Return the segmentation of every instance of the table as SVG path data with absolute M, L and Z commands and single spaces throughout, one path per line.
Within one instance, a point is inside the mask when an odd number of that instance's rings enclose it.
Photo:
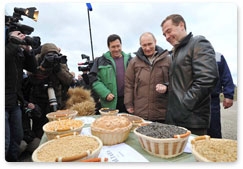
M 136 135 L 132 132 L 130 132 L 130 133 L 127 140 L 126 139 L 125 143 L 130 146 L 145 157 L 149 162 L 194 162 L 196 161 L 192 154 L 190 153 L 186 153 L 184 152 L 180 155 L 176 157 L 170 158 L 167 159 L 154 156 L 145 151 L 140 145 L 140 144 L 137 139 Z M 48 141 L 48 140 L 45 134 L 42 137 L 41 142 L 40 140 L 40 145 Z M 89 116 L 92 117 L 97 118 L 101 116 L 99 115 L 95 115 L 93 116 Z M 85 124 L 84 128 L 90 126 L 90 124 Z M 195 137 L 194 135 L 193 137 Z

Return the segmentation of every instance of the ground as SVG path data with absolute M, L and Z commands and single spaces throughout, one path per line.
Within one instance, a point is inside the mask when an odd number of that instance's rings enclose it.
M 221 102 L 221 119 L 222 133 L 222 137 L 226 139 L 232 139 L 237 140 L 237 136 L 238 116 L 238 108 L 237 101 L 234 101 L 233 105 L 232 107 L 227 109 L 223 109 L 222 104 Z

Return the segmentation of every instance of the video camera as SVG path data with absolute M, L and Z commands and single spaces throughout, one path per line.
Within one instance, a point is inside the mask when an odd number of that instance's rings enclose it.
M 13 16 L 6 16 L 5 14 L 5 29 L 6 33 L 5 37 L 6 37 L 5 41 L 7 42 L 9 40 L 14 43 L 19 44 L 25 45 L 29 45 L 35 48 L 39 47 L 41 43 L 40 42 L 40 38 L 38 37 L 33 37 L 25 36 L 27 37 L 23 40 L 18 39 L 13 37 L 9 37 L 8 33 L 12 31 L 19 31 L 24 34 L 29 35 L 34 31 L 34 28 L 27 25 L 21 24 L 20 25 L 19 20 L 23 20 L 24 19 L 20 17 L 23 15 L 26 16 L 34 20 L 35 21 L 37 21 L 38 16 L 39 12 L 38 11 L 37 12 L 35 7 L 25 8 L 27 9 L 21 8 L 19 8 L 15 7 L 14 10 Z
M 41 66 L 44 68 L 51 68 L 57 64 L 62 63 L 62 64 L 66 64 L 67 62 L 67 56 L 61 54 L 53 53 L 55 52 L 51 52 L 47 53 L 44 57 L 43 62 L 42 60 Z
M 24 40 L 22 40 L 13 36 L 10 36 L 9 38 L 9 42 L 10 41 L 16 44 L 23 45 L 30 45 L 33 49 L 37 49 L 41 44 L 40 37 L 36 36 L 30 37 L 31 36 L 26 36 Z
M 90 71 L 90 69 L 91 69 L 93 65 L 93 61 L 90 61 L 90 56 L 84 55 L 86 54 L 81 54 L 81 58 L 84 59 L 86 59 L 86 62 L 82 63 L 78 63 L 79 67 L 78 65 L 78 70 L 81 71 Z

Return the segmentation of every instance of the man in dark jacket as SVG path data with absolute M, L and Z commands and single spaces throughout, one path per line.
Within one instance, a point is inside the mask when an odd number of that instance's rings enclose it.
M 211 102 L 210 95 L 216 84 L 219 77 L 215 57 L 215 52 L 210 42 L 202 36 L 193 36 L 192 33 L 187 34 L 186 28 L 186 24 L 183 17 L 176 14 L 174 14 L 167 17 L 161 24 L 163 34 L 168 42 L 173 46 L 172 57 L 172 62 L 170 71 L 169 92 L 169 100 L 168 109 L 166 117 L 166 123 L 184 127 L 190 130 L 193 134 L 200 135 L 206 134 L 210 124 L 210 106 Z
M 233 104 L 234 91 L 235 85 L 234 85 L 230 70 L 226 61 L 224 57 L 221 53 L 216 52 L 216 59 L 218 67 L 219 75 L 219 80 L 216 86 L 211 95 L 211 118 L 210 127 L 207 131 L 207 133 L 210 137 L 215 138 L 222 138 L 221 127 L 221 121 L 220 102 L 220 95 L 222 92 L 224 97 L 223 104 L 224 109 L 226 109 L 232 106 Z
M 23 139 L 22 120 L 22 115 L 21 108 L 24 104 L 24 100 L 22 92 L 22 79 L 23 69 L 27 70 L 31 72 L 35 72 L 37 66 L 36 61 L 32 52 L 30 46 L 23 45 L 17 44 L 12 42 L 11 39 L 16 39 L 20 42 L 25 39 L 25 35 L 18 31 L 11 31 L 9 34 L 8 40 L 5 45 L 5 157 L 6 161 L 10 162 L 14 162 L 18 161 L 18 157 L 20 152 L 19 146 L 22 139 Z

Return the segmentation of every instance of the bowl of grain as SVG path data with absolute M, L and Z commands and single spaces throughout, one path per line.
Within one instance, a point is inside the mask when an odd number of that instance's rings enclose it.
M 153 122 L 143 126 L 138 127 L 134 130 L 134 134 L 136 135 L 139 142 L 141 146 L 145 151 L 154 156 L 156 156 L 162 158 L 168 158 L 175 157 L 183 153 L 185 147 L 188 141 L 189 135 L 190 137 L 191 132 L 185 128 L 177 126 L 164 124 L 162 123 Z
M 99 110 L 99 111 L 102 117 L 103 116 L 110 115 L 108 116 L 113 115 L 117 115 L 119 111 L 118 109 L 103 108 L 102 108 L 100 109 Z
M 55 112 L 51 112 L 46 115 L 46 117 L 47 117 L 49 121 L 59 120 L 68 119 L 73 119 L 77 116 L 78 112 L 74 110 L 71 110 L 67 109 L 65 110 L 58 110 Z
M 47 123 L 43 126 L 43 130 L 45 133 L 49 141 L 50 140 L 55 138 L 59 135 L 67 134 L 77 132 L 77 133 L 81 133 L 82 129 L 85 123 L 80 120 L 70 119 L 63 119 L 65 120 L 52 121 Z
M 33 152 L 32 157 L 32 161 L 35 162 L 75 162 L 87 159 L 97 158 L 98 157 L 100 152 L 103 145 L 101 140 L 98 137 L 90 135 L 72 135 L 70 136 L 63 137 L 55 139 L 54 139 L 45 143 L 41 145 Z
M 196 160 L 196 161 L 201 162 L 233 162 L 237 161 L 237 140 L 225 139 L 211 138 L 211 137 L 207 135 L 202 135 L 204 136 L 198 136 L 191 140 L 192 153 Z

